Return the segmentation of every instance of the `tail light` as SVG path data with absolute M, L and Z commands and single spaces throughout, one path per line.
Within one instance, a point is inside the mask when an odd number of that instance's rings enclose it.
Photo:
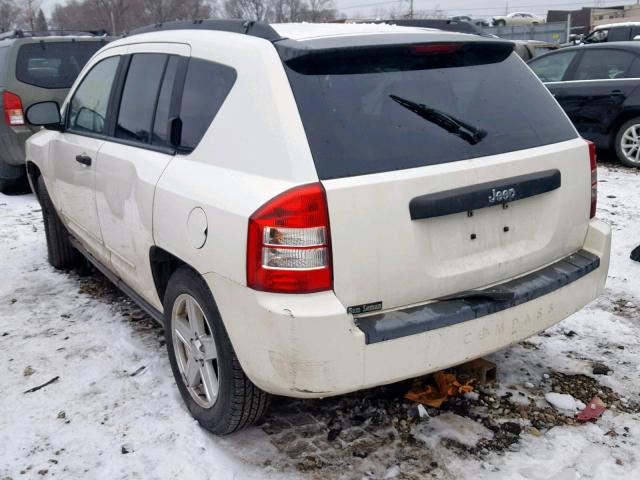
M 2 93 L 5 119 L 6 125 L 13 126 L 20 126 L 25 124 L 24 119 L 24 115 L 21 100 L 19 96 L 10 92 L 6 91 Z
M 594 218 L 596 214 L 597 200 L 597 165 L 596 148 L 593 142 L 588 141 L 589 152 L 590 158 L 591 180 L 591 197 L 590 214 L 590 218 Z
M 249 219 L 247 254 L 247 285 L 256 290 L 284 293 L 308 293 L 332 289 L 332 272 L 329 221 L 325 192 L 320 182 L 293 188 L 277 196 L 258 209 Z
M 456 52 L 462 48 L 463 44 L 457 43 L 436 43 L 434 44 L 427 44 L 413 45 L 411 48 L 412 53 L 417 54 L 448 54 Z

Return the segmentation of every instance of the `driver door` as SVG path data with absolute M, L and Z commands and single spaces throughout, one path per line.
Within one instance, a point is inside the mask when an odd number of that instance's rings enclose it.
M 120 56 L 107 56 L 93 65 L 78 85 L 66 107 L 65 128 L 51 143 L 50 158 L 50 177 L 53 181 L 50 188 L 57 209 L 71 233 L 83 243 L 95 256 L 104 261 L 107 257 L 104 249 L 96 205 L 95 186 L 95 163 L 99 151 L 103 144 L 111 93 L 120 63 Z

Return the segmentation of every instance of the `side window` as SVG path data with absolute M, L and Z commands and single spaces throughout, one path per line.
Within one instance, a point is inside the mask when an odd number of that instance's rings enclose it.
M 105 130 L 105 121 L 110 95 L 120 58 L 116 56 L 105 59 L 95 65 L 83 79 L 70 102 L 67 127 L 73 131 L 103 134 Z
M 180 117 L 182 125 L 181 147 L 188 150 L 194 149 L 200 141 L 220 108 L 233 85 L 237 76 L 236 72 L 233 68 L 216 63 L 191 57 L 186 75 L 180 111 Z
M 167 64 L 163 81 L 160 91 L 157 104 L 152 139 L 152 144 L 157 145 L 168 145 L 169 139 L 168 124 L 172 97 L 179 59 L 177 56 L 171 56 Z
M 135 54 L 131 59 L 121 98 L 115 132 L 115 136 L 122 139 L 145 143 L 150 143 L 152 126 L 158 94 L 168 56 L 166 54 L 146 53 L 144 54 Z
M 588 35 L 584 40 L 585 43 L 597 43 L 606 42 L 608 38 L 609 30 L 605 29 L 600 29 L 602 30 L 597 30 Z
M 576 69 L 574 77 L 575 80 L 585 80 L 608 79 L 624 78 L 634 59 L 634 55 L 628 52 L 620 50 L 600 49 L 585 50 Z
M 569 66 L 576 55 L 576 51 L 568 51 L 553 54 L 540 58 L 531 62 L 529 65 L 536 75 L 544 82 L 557 82 L 562 81 Z
M 629 27 L 619 27 L 617 28 L 610 28 L 607 40 L 609 42 L 625 41 L 630 40 L 631 28 Z
M 628 78 L 640 78 L 640 57 L 636 56 L 626 76 Z

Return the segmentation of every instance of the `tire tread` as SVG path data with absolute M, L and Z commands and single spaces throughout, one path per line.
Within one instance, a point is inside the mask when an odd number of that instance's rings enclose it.
M 237 357 L 222 321 L 215 307 L 215 302 L 206 282 L 199 274 L 187 266 L 177 269 L 169 282 L 182 283 L 184 277 L 188 276 L 197 283 L 199 293 L 204 294 L 213 305 L 219 321 L 213 323 L 220 328 L 215 332 L 223 347 L 230 355 L 231 372 L 228 376 L 231 383 L 229 390 L 230 395 L 228 412 L 221 412 L 222 416 L 215 416 L 209 419 L 196 417 L 202 426 L 217 435 L 227 435 L 247 427 L 259 421 L 266 412 L 270 402 L 270 395 L 254 385 L 245 373 Z M 169 295 L 165 300 L 165 308 L 169 313 L 172 309 L 168 304 Z M 170 336 L 170 331 L 165 334 Z M 167 292 L 172 289 L 168 287 Z M 171 341 L 169 336 L 167 342 Z
M 69 234 L 59 217 L 52 202 L 47 190 L 42 175 L 38 179 L 38 196 L 41 203 L 47 247 L 49 263 L 56 269 L 68 269 L 78 265 L 79 253 L 72 246 L 69 239 Z

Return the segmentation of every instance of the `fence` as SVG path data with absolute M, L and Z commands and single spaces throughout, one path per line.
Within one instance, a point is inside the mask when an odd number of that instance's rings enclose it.
M 554 43 L 563 43 L 567 42 L 567 22 L 554 22 L 550 23 L 531 25 L 502 26 L 490 27 L 482 27 L 483 31 L 487 33 L 493 34 L 499 37 L 512 40 L 539 40 Z

